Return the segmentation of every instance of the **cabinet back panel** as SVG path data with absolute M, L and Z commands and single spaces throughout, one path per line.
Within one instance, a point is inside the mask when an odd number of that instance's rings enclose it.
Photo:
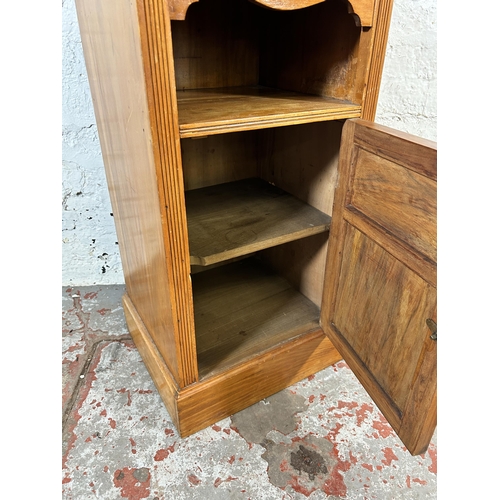
M 258 177 L 257 148 L 257 139 L 256 132 L 240 132 L 193 139 L 182 139 L 181 144 L 185 191 L 254 177 Z
M 185 21 L 172 21 L 172 32 L 174 52 L 176 86 L 178 90 L 261 85 L 299 92 L 352 101 L 361 94 L 355 85 L 356 65 L 361 28 L 355 25 L 354 17 L 348 13 L 345 3 L 339 0 L 330 0 L 314 6 L 294 11 L 275 11 L 258 6 L 247 0 L 200 0 L 189 7 Z
M 257 18 L 259 8 L 246 0 L 202 0 L 189 7 L 185 21 L 172 21 L 172 30 L 176 86 L 178 90 L 254 85 L 258 85 L 258 68 L 259 64 Z
M 355 86 L 356 64 L 358 60 L 358 46 L 361 29 L 355 25 L 354 17 L 348 13 L 345 3 L 331 0 L 305 9 L 283 12 L 268 10 L 263 12 L 264 21 L 262 27 L 260 67 L 260 84 L 281 89 L 354 101 L 355 96 L 359 95 L 358 90 Z

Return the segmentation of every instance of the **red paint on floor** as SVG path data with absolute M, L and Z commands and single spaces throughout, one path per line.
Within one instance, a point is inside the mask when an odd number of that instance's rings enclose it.
M 392 462 L 393 461 L 397 461 L 398 459 L 393 450 L 389 448 L 385 448 L 381 451 L 383 451 L 385 459 L 382 460 L 382 463 L 388 466 L 390 466 Z
M 154 460 L 157 461 L 162 461 L 169 456 L 170 452 L 166 449 L 158 449 L 154 457 Z
M 87 399 L 89 391 L 97 388 L 95 373 L 103 350 L 116 341 L 128 348 L 118 352 L 135 351 L 133 343 L 118 335 L 110 342 L 103 335 L 110 336 L 106 330 L 98 330 L 111 310 L 108 302 L 90 310 L 84 299 L 99 298 L 97 293 L 86 293 L 82 291 L 66 303 L 76 306 L 66 311 L 64 328 L 66 332 L 63 357 L 63 373 L 72 379 L 72 390 L 79 390 L 71 400 L 72 408 L 64 428 L 65 447 L 63 461 L 63 495 L 66 500 L 91 497 L 94 487 L 97 494 L 132 500 L 149 499 L 168 500 L 168 490 L 163 488 L 163 483 L 176 485 L 190 498 L 194 497 L 192 488 L 201 485 L 200 492 L 210 498 L 210 490 L 218 497 L 223 489 L 233 494 L 248 491 L 244 498 L 275 498 L 255 493 L 262 487 L 264 491 L 268 486 L 265 468 L 249 468 L 256 453 L 247 458 L 244 450 L 254 448 L 252 443 L 240 443 L 240 438 L 228 428 L 228 422 L 221 422 L 185 440 L 179 438 L 167 416 L 158 419 L 156 411 L 140 404 L 142 394 L 157 397 L 156 391 L 131 385 L 117 391 L 115 385 L 104 386 L 98 372 L 101 394 Z M 276 470 L 293 477 L 283 492 L 283 497 L 297 499 L 312 495 L 319 499 L 325 496 L 340 498 L 374 498 L 386 500 L 384 494 L 389 486 L 396 493 L 432 498 L 437 468 L 437 453 L 435 445 L 431 444 L 427 452 L 413 459 L 399 441 L 395 442 L 395 433 L 373 404 L 355 402 L 361 389 L 341 386 L 341 390 L 330 392 L 330 385 L 320 388 L 324 376 L 314 376 L 297 384 L 298 390 L 289 390 L 294 394 L 301 394 L 309 405 L 287 442 L 298 443 L 304 435 L 327 440 L 331 447 L 321 448 L 323 458 L 332 457 L 325 474 L 317 475 L 313 482 L 305 472 L 300 473 L 284 458 L 277 456 Z M 136 381 L 144 368 L 142 362 L 122 368 L 122 372 Z M 340 371 L 348 372 L 347 364 L 340 362 L 330 370 L 329 383 L 332 375 L 340 379 Z M 83 380 L 79 377 L 91 351 L 93 358 Z M 208 449 L 219 444 L 225 450 L 219 456 Z M 217 457 L 217 462 L 204 463 L 204 457 Z M 206 472 L 196 476 L 198 462 Z M 90 416 L 95 420 L 96 427 L 89 427 Z M 369 443 L 369 447 L 358 446 L 358 441 Z M 262 469 L 263 479 L 253 477 Z M 115 398 L 108 408 L 107 397 Z M 174 455 L 167 459 L 175 450 L 181 458 Z M 133 419 L 138 420 L 132 425 L 127 422 Z M 117 399 L 116 392 L 124 395 Z M 276 433 L 268 438 L 276 439 Z
M 120 493 L 121 497 L 127 498 L 129 500 L 137 500 L 147 498 L 150 493 L 150 484 L 151 476 L 148 469 L 143 469 L 131 468 L 125 467 L 127 468 L 120 469 L 115 472 L 113 479 L 114 485 L 121 490 Z M 143 481 L 136 477 L 138 471 L 142 473 L 142 471 L 147 471 L 147 478 Z
M 374 420 L 372 424 L 372 427 L 379 433 L 374 433 L 374 437 L 378 438 L 379 436 L 383 438 L 387 438 L 390 436 L 394 435 L 394 432 L 385 418 L 380 414 L 379 417 L 381 418 L 378 420 Z
M 200 484 L 201 482 L 201 481 L 196 475 L 192 474 L 191 473 L 188 477 L 189 482 L 194 485 L 196 486 Z
M 428 454 L 432 461 L 431 465 L 427 469 L 432 473 L 437 474 L 437 450 L 435 446 L 431 443 L 427 451 Z
M 360 408 L 356 410 L 357 424 L 359 426 L 361 425 L 366 418 L 368 413 L 372 413 L 373 411 L 373 406 L 369 404 L 365 403 L 363 403 Z
M 77 410 L 74 410 L 71 416 L 71 422 L 69 428 L 69 432 L 71 436 L 68 443 L 65 454 L 63 455 L 62 466 L 63 470 L 67 468 L 66 462 L 71 451 L 77 439 L 77 437 L 74 431 L 81 417 Z M 93 382 L 97 379 L 93 371 L 89 371 L 89 375 L 85 378 L 85 383 L 82 388 L 75 408 L 79 408 L 83 401 L 85 401 L 89 393 Z M 102 349 L 98 352 L 96 352 L 92 365 L 93 370 L 97 366 L 101 358 Z
M 335 428 L 329 432 L 325 438 L 329 440 L 333 445 L 332 456 L 336 457 L 337 463 L 333 471 L 330 476 L 329 480 L 325 482 L 325 489 L 322 490 L 329 495 L 332 495 L 343 498 L 347 496 L 347 487 L 344 481 L 344 477 L 342 473 L 348 471 L 351 467 L 351 465 L 357 464 L 357 459 L 350 451 L 350 461 L 341 459 L 338 449 L 337 436 L 342 426 L 338 421 Z
M 288 484 L 297 492 L 302 494 L 308 497 L 318 488 L 315 487 L 311 488 L 313 489 L 308 489 L 299 481 L 299 477 L 295 475 L 292 475 L 292 477 Z
M 175 451 L 174 445 L 172 445 L 167 448 L 158 449 L 154 457 L 155 462 L 156 461 L 162 461 Z
M 342 498 L 345 498 L 347 494 L 347 489 L 342 476 L 337 472 L 333 476 L 326 480 L 322 491 L 328 495 L 334 496 Z
M 426 481 L 418 478 L 413 478 L 412 481 L 419 484 L 426 485 L 427 483 Z
M 223 480 L 219 477 L 215 480 L 214 485 L 217 489 L 223 482 L 229 482 L 234 480 L 238 480 L 238 478 L 233 477 L 229 476 L 229 477 L 224 480 Z

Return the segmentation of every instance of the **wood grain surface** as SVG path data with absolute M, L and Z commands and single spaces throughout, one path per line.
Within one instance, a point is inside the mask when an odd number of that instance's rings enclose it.
M 228 134 L 213 135 L 200 138 L 181 139 L 182 157 L 182 163 L 185 187 L 186 191 L 249 178 L 260 176 L 258 165 L 258 137 L 259 131 L 252 131 L 248 132 L 239 132 Z
M 359 82 L 364 82 L 363 91 L 363 110 L 360 118 L 371 121 L 375 121 L 379 93 L 385 57 L 393 6 L 393 0 L 377 0 L 374 8 L 373 15 L 372 29 L 368 30 L 363 30 L 360 37 L 360 53 L 363 57 L 363 62 L 357 67 L 358 75 L 355 79 Z
M 287 281 L 268 268 L 262 266 L 257 259 L 251 258 L 194 275 L 193 285 L 198 356 L 200 377 L 205 377 L 211 373 L 220 372 L 296 336 L 317 328 L 319 323 L 319 308 L 291 287 Z
M 163 193 L 158 187 L 161 179 L 154 147 L 154 134 L 149 113 L 148 89 L 144 74 L 138 13 L 135 5 L 113 0 L 103 3 L 97 0 L 78 0 L 76 4 L 80 29 L 106 174 L 117 233 L 127 292 L 169 369 L 180 383 L 184 378 L 176 326 L 176 315 L 172 306 L 177 300 L 169 285 L 171 276 L 168 264 L 168 251 L 165 245 L 165 226 Z
M 301 9 L 326 1 L 324 0 L 250 0 L 257 4 L 261 5 L 268 8 L 279 10 L 292 10 Z M 371 26 L 373 15 L 373 10 L 374 0 L 351 0 L 347 2 L 349 6 L 349 11 L 356 14 L 362 26 Z M 188 9 L 190 5 L 198 0 L 168 0 L 170 15 L 171 20 L 184 20 Z
M 272 349 L 221 373 L 207 378 L 180 391 L 177 402 L 180 435 L 184 437 L 239 411 L 339 361 L 341 356 L 321 330 L 317 329 L 276 346 Z
M 360 211 L 374 223 L 391 230 L 392 234 L 423 255 L 435 262 L 437 258 L 437 246 L 436 233 L 437 201 L 434 181 L 396 163 L 364 149 L 358 151 L 356 172 L 348 202 L 352 207 Z
M 179 115 L 179 128 L 181 137 L 193 137 L 247 130 L 251 130 L 329 120 L 359 117 L 361 113 L 361 106 L 329 98 L 307 95 L 264 87 L 231 87 L 233 88 L 178 91 L 177 96 Z
M 347 10 L 347 4 L 341 1 L 327 1 L 305 9 L 284 12 L 269 10 L 261 11 L 261 36 L 262 40 L 259 69 L 260 73 L 259 83 L 265 86 L 307 94 L 329 97 L 361 105 L 362 88 L 364 75 L 361 79 L 357 79 L 357 68 L 365 66 L 366 53 L 360 52 L 359 40 L 363 32 Z
M 344 261 L 339 279 L 335 307 L 335 326 L 356 353 L 359 359 L 377 381 L 401 414 L 405 406 L 407 395 L 412 383 L 420 355 L 420 349 L 415 347 L 417 340 L 421 343 L 427 336 L 428 328 L 424 319 L 433 315 L 436 302 L 436 289 L 413 272 L 372 240 L 356 229 L 352 225 L 348 225 L 344 248 Z
M 178 90 L 219 88 L 257 85 L 306 94 L 333 98 L 362 106 L 360 117 L 374 120 L 392 9 L 392 0 L 356 0 L 351 2 L 331 0 L 304 8 L 283 11 L 263 7 L 245 0 L 209 0 L 192 4 L 184 21 L 173 21 L 172 26 L 176 86 Z M 285 3 L 293 8 L 294 1 Z
M 330 217 L 280 189 L 260 179 L 252 178 L 186 192 L 186 206 L 187 214 L 191 265 L 209 265 L 277 245 L 323 232 L 329 231 Z
M 125 294 L 122 299 L 125 317 L 130 334 L 153 381 L 175 425 L 178 427 L 179 423 L 177 416 L 177 395 L 180 389 L 164 360 L 157 348 L 155 343 L 148 332 L 138 313 L 127 294 Z
M 332 121 L 264 130 L 259 132 L 259 166 L 262 177 L 324 213 L 331 215 L 334 199 L 334 192 L 338 177 L 338 159 L 343 121 Z M 274 247 L 264 251 L 263 258 L 292 283 L 294 287 L 320 307 L 322 297 L 326 258 L 327 239 L 322 235 Z
M 186 215 L 183 192 L 182 160 L 178 127 L 178 114 L 175 93 L 175 83 L 171 33 L 167 2 L 163 0 L 137 0 L 137 7 L 142 47 L 143 74 L 146 81 L 153 148 L 158 181 L 157 188 L 160 198 L 160 205 L 157 210 L 161 216 L 164 227 L 163 234 L 168 278 L 163 285 L 169 289 L 173 316 L 173 335 L 175 339 L 175 355 L 178 361 L 178 369 L 174 374 L 182 387 L 196 381 L 198 376 L 197 372 L 192 293 L 191 288 Z M 137 165 L 137 175 L 140 176 L 141 165 Z
M 343 134 L 339 168 L 339 181 L 333 213 L 328 254 L 325 285 L 321 316 L 321 325 L 410 452 L 415 455 L 424 452 L 436 426 L 436 364 L 435 341 L 431 339 L 426 319 L 436 317 L 436 263 L 435 258 L 436 228 L 436 144 L 362 120 L 353 120 L 346 123 Z
M 259 81 L 259 65 L 260 49 L 259 34 L 260 16 L 264 10 L 254 5 L 247 0 L 205 0 L 192 5 L 185 20 L 181 22 L 172 22 L 173 51 L 175 67 L 175 82 L 178 90 L 258 85 Z
M 340 130 L 345 119 L 374 115 L 393 0 L 288 0 L 259 0 L 261 6 L 246 0 L 151 0 L 119 1 L 77 0 L 78 16 L 127 287 L 124 308 L 131 335 L 181 435 L 186 436 L 341 359 L 319 327 L 321 293 L 325 282 L 321 319 L 330 330 L 333 305 L 346 332 L 334 331 L 339 347 L 360 366 L 369 365 L 386 386 L 382 403 L 403 416 L 399 426 L 412 451 L 424 445 L 433 422 L 432 411 L 421 419 L 421 407 L 432 407 L 434 382 L 430 357 L 436 344 L 426 342 L 418 352 L 406 353 L 417 374 L 401 376 L 397 386 L 390 385 L 403 365 L 399 364 L 383 378 L 380 360 L 353 337 L 355 313 L 349 308 L 364 290 L 357 281 L 364 280 L 398 317 L 397 326 L 404 329 L 404 315 L 411 310 L 417 317 L 432 299 L 434 266 L 427 215 L 433 208 L 413 203 L 426 161 L 410 163 L 414 155 L 409 141 L 399 151 L 410 172 L 399 171 L 390 155 L 365 162 L 353 189 L 340 187 L 333 209 L 342 213 L 328 244 L 335 257 L 327 259 L 326 235 L 336 185 Z M 228 240 L 235 244 L 230 260 L 258 251 L 256 257 L 221 265 L 220 250 L 198 252 L 210 269 L 191 274 L 190 249 L 197 245 L 188 238 L 188 219 L 198 220 L 198 235 L 222 222 L 217 214 L 209 223 L 208 202 L 201 200 L 190 217 L 189 199 L 205 189 L 256 176 L 299 199 L 282 196 L 287 210 L 263 204 L 249 210 L 242 194 L 231 191 L 233 209 L 222 209 L 223 226 L 200 247 Z M 386 132 L 365 126 L 357 136 L 366 157 L 379 152 Z M 398 185 L 414 183 L 412 194 L 406 200 L 411 215 L 400 221 L 379 208 L 385 206 L 395 212 L 404 196 Z M 359 297 L 361 308 L 374 311 L 373 323 L 391 329 L 380 309 L 369 297 Z M 378 387 L 372 372 L 362 370 L 361 378 L 371 392 Z M 407 282 L 410 292 L 428 297 L 419 306 L 403 292 Z M 396 278 L 386 292 L 376 269 Z M 407 237 L 412 220 L 420 218 L 419 230 Z M 391 238 L 379 234 L 379 227 L 394 229 Z M 345 137 L 353 139 L 355 125 L 347 125 Z M 361 354 L 351 356 L 351 343 L 356 345 Z M 393 357 L 389 341 L 383 357 Z M 389 298 L 391 286 L 401 303 Z M 377 192 L 391 190 L 387 200 Z M 348 145 L 340 157 L 349 158 Z M 389 241 L 379 253 L 382 239 Z

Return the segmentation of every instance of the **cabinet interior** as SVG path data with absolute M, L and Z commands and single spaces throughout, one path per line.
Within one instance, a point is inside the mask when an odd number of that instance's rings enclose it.
M 172 21 L 173 52 L 181 137 L 191 137 L 242 130 L 259 129 L 301 123 L 360 117 L 362 96 L 365 87 L 364 74 L 367 66 L 360 56 L 360 37 L 362 28 L 356 26 L 354 16 L 347 12 L 347 4 L 341 0 L 331 0 L 303 9 L 288 11 L 275 11 L 252 3 L 248 0 L 201 0 L 188 7 L 185 21 Z
M 189 7 L 184 21 L 172 21 L 172 35 L 192 278 L 197 352 L 200 380 L 251 358 L 281 343 L 318 328 L 329 228 L 332 211 L 342 125 L 345 118 L 360 116 L 362 89 L 356 86 L 356 62 L 360 30 L 343 1 L 331 0 L 304 9 L 282 12 L 264 8 L 245 0 L 201 0 Z

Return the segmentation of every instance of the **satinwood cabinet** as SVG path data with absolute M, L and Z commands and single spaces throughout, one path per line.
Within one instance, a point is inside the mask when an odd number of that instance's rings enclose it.
M 131 335 L 181 436 L 186 436 L 240 410 L 344 358 L 412 454 L 424 452 L 436 424 L 436 149 L 434 144 L 373 124 L 393 0 L 77 0 L 77 11 L 126 282 L 124 310 Z

